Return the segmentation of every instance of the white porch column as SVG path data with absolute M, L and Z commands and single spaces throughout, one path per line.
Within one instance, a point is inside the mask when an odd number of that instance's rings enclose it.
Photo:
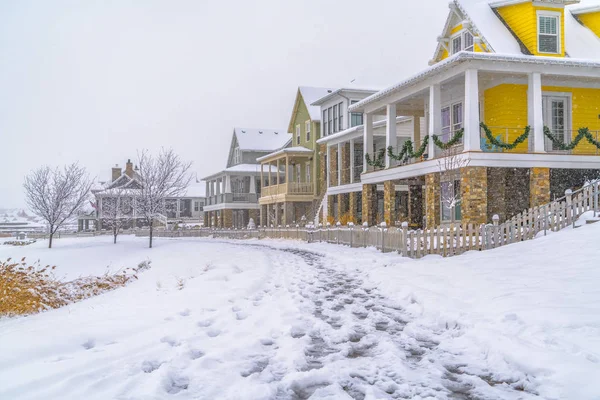
M 205 192 L 207 197 L 210 197 L 211 193 L 210 195 L 210 185 L 209 181 L 207 181 L 205 182 L 206 188 Z
M 217 179 L 215 182 L 215 189 L 216 193 L 215 193 L 217 196 L 220 195 L 220 189 L 221 191 L 220 185 L 221 187 L 220 180 L 221 179 Z
M 338 143 L 337 146 L 337 185 L 340 186 L 342 185 L 342 147 L 341 143 Z
M 277 176 L 276 177 L 277 185 L 281 184 L 280 183 L 280 163 L 279 159 L 277 159 L 276 164 L 276 171 Z
M 326 150 L 327 152 L 327 158 L 326 156 L 327 164 L 326 168 L 327 170 L 327 178 L 326 176 L 327 184 L 327 188 L 331 187 L 330 186 L 331 178 L 331 150 L 330 152 L 331 147 L 328 142 L 327 144 Z
M 249 193 L 254 194 L 256 193 L 256 184 L 255 177 L 256 176 L 252 175 L 250 177 L 250 184 Z
M 289 170 L 289 158 L 290 157 L 286 156 L 285 163 L 285 183 L 288 184 L 293 180 Z M 289 184 L 288 187 L 288 191 L 290 187 L 290 185 Z
M 368 165 L 366 161 L 366 155 L 373 151 L 373 115 L 368 113 L 364 113 L 364 120 L 363 143 L 363 172 L 368 172 L 369 170 L 373 170 L 373 167 Z
M 386 140 L 385 163 L 387 169 L 392 165 L 392 160 L 389 156 L 387 150 L 391 145 L 396 152 L 397 142 L 397 136 L 396 129 L 397 131 L 396 122 L 396 104 L 388 104 L 386 107 L 386 123 Z
M 231 187 L 231 176 L 226 174 L 225 181 L 224 193 L 230 193 L 232 192 Z
M 538 153 L 544 153 L 546 149 L 544 145 L 545 141 L 543 130 L 544 126 L 542 106 L 542 92 L 541 73 L 533 73 L 528 76 L 528 124 L 532 130 L 533 138 L 530 133 L 529 140 L 529 150 Z
M 261 168 L 260 181 L 261 191 L 263 186 L 264 187 L 265 186 L 264 177 L 264 167 L 263 169 L 264 164 L 262 162 L 261 164 Z M 261 210 L 262 212 L 262 207 Z
M 350 162 L 350 183 L 354 183 L 354 170 L 355 166 L 354 153 L 354 146 L 355 140 L 351 138 L 350 143 L 350 156 L 349 154 Z
M 481 152 L 480 127 L 479 102 L 479 92 L 478 71 L 474 69 L 468 69 L 465 73 L 465 96 L 464 119 L 464 135 L 463 139 L 465 152 L 470 151 Z
M 438 84 L 430 86 L 429 103 L 429 116 L 428 133 L 429 137 L 428 150 L 428 155 L 429 159 L 435 158 L 435 145 L 433 141 L 433 134 L 440 135 L 441 133 L 441 86 Z

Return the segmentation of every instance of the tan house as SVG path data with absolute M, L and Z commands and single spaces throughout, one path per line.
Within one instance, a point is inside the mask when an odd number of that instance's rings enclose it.
M 322 208 L 323 198 L 325 191 L 323 166 L 319 158 L 319 149 L 316 141 L 320 135 L 321 114 L 320 107 L 311 104 L 317 100 L 333 92 L 333 88 L 299 87 L 296 96 L 288 129 L 292 134 L 292 141 L 285 147 L 259 158 L 262 180 L 269 185 L 263 187 L 259 201 L 260 207 L 260 226 L 273 226 L 297 224 L 305 224 L 313 221 Z M 280 174 L 272 173 L 279 170 Z

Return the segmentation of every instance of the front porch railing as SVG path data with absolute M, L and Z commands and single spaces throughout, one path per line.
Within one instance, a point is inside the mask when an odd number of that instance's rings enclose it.
M 572 150 L 560 150 L 550 139 L 545 136 L 545 140 L 544 145 L 545 151 L 551 153 L 575 155 L 599 155 L 600 153 L 599 149 L 584 139 Z M 579 131 L 577 130 L 568 130 L 554 131 L 552 132 L 552 136 L 561 142 L 567 145 L 578 135 Z M 600 131 L 589 131 L 596 141 L 598 141 Z
M 480 131 L 480 147 L 483 152 L 493 152 L 516 153 L 529 153 L 529 139 L 533 137 L 533 129 L 530 131 L 529 136 L 525 141 L 519 144 L 513 149 L 504 149 L 493 144 L 489 139 L 482 128 Z M 487 127 L 491 131 L 492 135 L 497 141 L 509 144 L 514 142 L 516 138 L 525 132 L 525 127 L 514 127 L 492 126 Z
M 291 182 L 288 183 L 263 187 L 261 193 L 261 197 L 266 197 L 279 195 L 286 194 L 293 194 L 297 195 L 299 194 L 314 195 L 314 184 L 311 182 Z

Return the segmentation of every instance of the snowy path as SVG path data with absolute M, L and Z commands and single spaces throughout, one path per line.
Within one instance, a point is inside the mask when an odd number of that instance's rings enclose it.
M 540 337 L 536 331 L 523 326 L 516 314 L 507 314 L 499 326 L 515 327 L 515 332 L 493 333 L 482 318 L 457 309 L 456 323 L 451 316 L 418 312 L 440 295 L 412 299 L 404 295 L 401 302 L 391 300 L 389 287 L 405 290 L 421 283 L 420 293 L 440 284 L 451 289 L 460 281 L 444 281 L 443 275 L 433 276 L 433 267 L 423 263 L 403 268 L 403 260 L 396 256 L 330 246 L 282 242 L 235 242 L 211 240 L 164 240 L 152 251 L 153 267 L 131 286 L 61 309 L 34 316 L 0 322 L 0 398 L 15 399 L 295 399 L 501 399 L 566 398 L 560 395 L 536 395 L 553 377 L 552 371 L 529 365 L 508 351 L 502 353 L 487 342 L 497 340 L 504 346 L 542 346 L 528 337 Z M 392 273 L 405 273 L 410 281 L 375 286 L 374 273 L 380 278 L 387 262 L 393 265 Z M 593 353 L 576 350 L 576 364 L 569 358 L 570 365 L 597 366 Z M 593 325 L 575 331 L 593 350 Z M 143 243 L 133 238 L 123 244 L 141 255 Z M 559 343 L 549 336 L 542 339 L 556 350 Z M 556 392 L 550 385 L 545 393 Z M 458 305 L 456 296 L 448 301 Z M 183 277 L 184 288 L 177 288 Z M 471 276 L 467 282 L 482 278 Z

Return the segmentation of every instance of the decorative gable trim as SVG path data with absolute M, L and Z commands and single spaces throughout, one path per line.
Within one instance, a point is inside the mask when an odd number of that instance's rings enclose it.
M 294 127 L 294 122 L 300 103 L 300 101 L 304 101 L 300 91 L 300 87 L 299 89 L 298 87 L 296 96 L 293 110 L 288 127 L 288 132 L 292 132 L 293 133 L 295 132 Z

